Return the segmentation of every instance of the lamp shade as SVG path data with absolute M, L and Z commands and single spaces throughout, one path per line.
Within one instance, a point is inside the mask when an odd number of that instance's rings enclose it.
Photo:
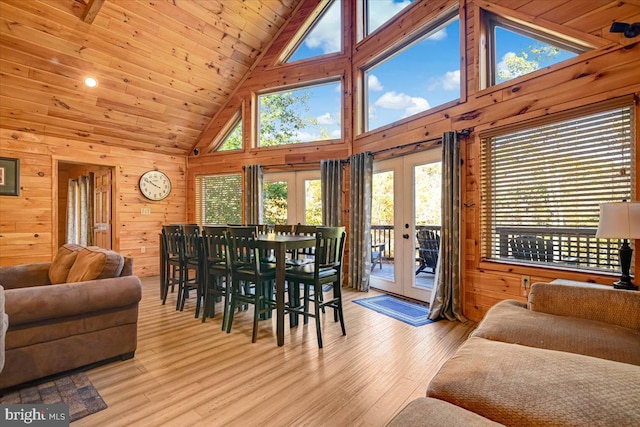
M 596 235 L 597 238 L 639 239 L 640 239 L 640 202 L 615 202 L 613 203 L 604 203 L 600 205 L 600 212 L 599 223 Z

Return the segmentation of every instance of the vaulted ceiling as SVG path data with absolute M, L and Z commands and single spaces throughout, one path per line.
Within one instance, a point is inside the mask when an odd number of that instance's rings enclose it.
M 0 127 L 97 143 L 186 156 L 198 142 L 207 126 L 226 103 L 303 0 L 0 0 Z M 576 0 L 549 2 L 538 0 L 475 0 L 482 8 L 509 8 L 519 14 L 597 37 L 619 40 L 620 36 L 607 33 L 612 21 L 637 17 L 638 0 L 593 0 L 576 5 Z M 88 88 L 82 82 L 87 75 L 98 79 L 98 87 Z
M 222 106 L 289 17 L 299 0 L 242 1 L 238 0 L 0 0 L 0 123 L 3 127 L 74 139 L 172 154 L 187 154 L 192 149 L 205 126 Z M 98 79 L 98 87 L 88 89 L 83 82 L 88 75 Z

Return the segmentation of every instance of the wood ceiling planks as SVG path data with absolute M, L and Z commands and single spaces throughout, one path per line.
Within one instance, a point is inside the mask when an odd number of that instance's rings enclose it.
M 297 5 L 298 0 L 285 0 L 264 2 L 234 0 L 198 2 L 183 0 L 132 1 L 128 0 L 29 0 L 0 0 L 0 126 L 11 129 L 30 130 L 50 135 L 171 154 L 188 154 L 203 129 L 222 106 Z M 89 75 L 96 76 L 99 86 L 91 89 L 84 86 L 83 79 Z

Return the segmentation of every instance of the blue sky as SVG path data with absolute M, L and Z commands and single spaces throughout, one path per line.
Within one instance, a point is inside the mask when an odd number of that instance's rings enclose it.
M 366 94 L 368 101 L 368 131 L 460 98 L 460 21 L 456 19 L 424 35 L 425 37 L 365 71 L 364 79 L 367 83 Z M 308 115 L 318 121 L 318 126 L 310 126 L 299 135 L 302 142 L 320 139 L 320 129 L 336 138 L 340 138 L 340 88 L 334 84 L 311 89 L 311 98 Z M 321 20 L 313 27 L 288 62 L 340 51 L 340 34 L 336 29 L 341 28 L 340 5 L 336 0 L 322 16 Z M 372 31 L 411 4 L 412 0 L 369 0 L 369 27 Z M 498 69 L 504 69 L 508 57 L 526 50 L 533 43 L 530 39 L 505 30 L 499 30 L 498 57 Z M 553 62 L 565 59 L 570 56 L 561 54 Z M 549 63 L 540 63 L 541 68 Z

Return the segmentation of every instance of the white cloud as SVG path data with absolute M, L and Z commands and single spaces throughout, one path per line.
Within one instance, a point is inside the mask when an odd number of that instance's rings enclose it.
M 437 41 L 445 39 L 447 36 L 446 28 L 442 28 L 427 38 L 429 40 Z
M 329 113 L 328 112 L 316 118 L 317 121 L 319 125 L 334 125 L 336 122 L 335 118 Z
M 340 129 L 336 129 L 332 131 L 331 132 L 330 134 L 333 139 L 340 139 L 342 136 L 341 130 Z
M 307 142 L 311 141 L 320 140 L 320 135 L 302 131 L 298 131 L 296 135 L 297 139 L 298 140 L 302 142 Z
M 379 27 L 406 7 L 412 3 L 412 0 L 405 0 L 397 2 L 393 0 L 375 0 L 370 2 L 371 6 L 369 10 L 370 26 L 372 32 Z
M 340 17 L 341 2 L 336 1 L 325 13 L 312 30 L 305 36 L 304 43 L 310 48 L 322 48 L 323 54 L 341 51 L 341 34 L 338 30 L 341 26 L 341 15 Z
M 368 86 L 369 90 L 374 91 L 379 91 L 383 90 L 383 86 L 379 79 L 374 75 L 369 73 L 368 78 Z
M 397 110 L 404 110 L 403 118 L 431 108 L 427 100 L 421 97 L 413 97 L 403 93 L 396 93 L 395 91 L 391 91 L 384 94 L 375 101 L 374 105 L 383 108 Z
M 435 90 L 440 89 L 448 91 L 455 90 L 459 89 L 460 85 L 460 70 L 456 70 L 454 71 L 448 71 L 442 76 L 436 79 L 436 82 L 430 85 L 429 88 L 431 90 Z

